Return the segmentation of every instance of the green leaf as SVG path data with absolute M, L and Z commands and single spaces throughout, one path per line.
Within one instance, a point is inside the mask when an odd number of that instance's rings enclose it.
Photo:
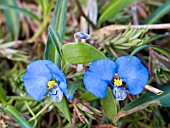
M 46 13 L 48 5 L 49 5 L 48 1 L 42 0 L 37 1 L 39 2 L 44 13 Z
M 170 90 L 170 85 L 164 85 L 166 86 L 161 86 L 159 89 L 165 92 L 162 93 L 164 94 L 159 95 L 155 95 L 155 94 L 151 92 L 147 92 L 143 95 L 141 96 L 137 99 L 133 101 L 128 104 L 118 113 L 113 122 L 117 121 L 120 118 L 130 114 L 134 112 L 138 111 L 147 107 L 152 104 L 157 105 L 161 105 L 166 107 L 170 106 L 170 92 L 169 94 Z
M 9 31 L 13 39 L 16 40 L 18 39 L 20 30 L 20 24 L 19 15 L 15 12 L 11 10 L 4 10 L 5 17 L 6 19 L 6 23 Z M 5 4 L 8 6 L 12 5 L 13 7 L 17 8 L 16 0 L 3 0 L 1 1 L 4 3 L 0 5 L 0 9 L 2 9 L 2 7 L 5 7 L 2 5 Z
M 160 38 L 167 37 L 165 36 L 170 36 L 170 34 L 158 34 L 154 36 L 151 36 L 148 40 L 148 41 L 145 42 L 148 43 Z
M 22 8 L 20 8 L 16 6 L 9 5 L 5 4 L 1 4 L 0 7 L 0 9 L 7 10 L 8 11 L 9 10 L 14 13 L 21 13 L 30 17 L 35 20 L 39 23 L 41 23 L 41 19 L 33 13 L 30 11 L 26 10 Z M 4 0 L 4 1 L 8 1 L 8 0 Z M 11 0 L 9 0 L 9 1 L 13 1 Z M 13 0 L 14 1 L 16 0 Z M 19 21 L 19 18 L 18 19 Z
M 114 17 L 119 12 L 124 8 L 133 2 L 137 0 L 125 0 L 127 1 L 123 0 L 111 0 L 111 1 L 100 17 L 99 20 L 99 24 L 100 24 L 105 21 L 109 19 Z
M 53 103 L 64 115 L 66 119 L 70 122 L 71 122 L 71 116 L 69 108 L 68 103 L 65 97 L 64 96 L 61 102 L 53 102 Z
M 84 83 L 80 80 L 76 81 L 68 81 L 68 86 L 67 97 L 70 97 L 80 86 Z
M 170 52 L 164 49 L 157 46 L 149 46 L 152 48 L 164 55 L 168 57 L 169 59 L 170 57 Z
M 90 101 L 98 99 L 98 98 L 88 91 L 87 91 L 82 95 L 81 96 L 79 99 L 80 100 L 85 100 Z
M 112 90 L 108 87 L 108 88 L 106 96 L 102 99 L 100 99 L 100 101 L 102 108 L 103 108 L 106 115 L 110 120 L 113 120 L 117 113 L 117 104 L 112 92 Z
M 50 25 L 51 25 L 55 28 L 58 33 L 58 34 L 61 38 L 61 42 L 63 43 L 64 36 L 66 24 L 66 18 L 67 6 L 68 0 L 58 0 L 55 6 L 55 7 L 52 19 Z M 45 59 L 50 60 L 57 64 L 60 68 L 61 64 L 60 60 L 61 62 L 61 60 L 58 52 L 56 48 L 55 47 L 54 43 L 51 38 L 49 34 L 48 35 L 46 46 L 45 53 Z M 55 44 L 59 43 L 60 42 L 55 42 Z
M 163 4 L 154 12 L 145 20 L 142 22 L 145 24 L 151 24 L 155 23 L 162 17 L 166 14 L 170 12 L 170 0 L 166 0 L 168 1 Z
M 67 7 L 68 0 L 58 0 L 58 1 L 55 7 L 53 16 L 50 24 L 54 26 L 55 26 L 55 27 L 57 30 L 62 40 L 64 39 L 65 30 L 66 26 L 66 21 Z
M 149 45 L 144 45 L 140 46 L 135 49 L 134 50 L 129 56 L 129 58 L 141 50 L 145 48 L 149 48 L 149 47 L 154 49 L 164 55 L 168 57 L 169 59 L 170 57 L 170 52 L 169 52 L 166 50 L 157 46 Z
M 0 101 L 3 103 L 1 104 L 5 104 L 7 100 L 7 98 L 6 93 L 1 84 L 0 85 Z
M 96 49 L 96 48 L 91 45 L 90 45 L 86 43 L 79 42 L 77 43 L 69 43 L 64 45 L 62 49 L 63 53 L 63 55 L 64 59 L 72 64 L 83 64 L 91 62 L 99 59 L 106 58 L 104 54 Z
M 10 105 L 7 105 L 7 106 L 3 108 L 5 112 L 6 112 L 11 115 L 14 119 L 21 127 L 26 128 L 32 128 L 32 127 L 26 120 L 16 109 L 16 108 Z
M 54 27 L 55 26 L 49 25 L 48 29 L 49 35 L 51 39 L 55 46 L 55 47 L 57 50 L 61 58 L 62 55 L 61 50 L 61 49 L 63 45 L 63 42 L 60 36 L 57 31 Z
M 47 44 L 45 48 L 45 54 L 44 55 L 46 60 L 50 60 L 55 63 L 60 67 L 60 58 L 59 53 L 58 53 L 52 40 L 50 37 L 51 36 L 48 36 L 46 44 Z

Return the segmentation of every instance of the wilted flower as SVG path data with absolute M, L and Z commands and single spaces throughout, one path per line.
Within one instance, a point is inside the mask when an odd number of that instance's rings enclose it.
M 92 62 L 92 63 L 89 68 L 86 72 L 84 76 L 84 82 L 86 89 L 99 98 L 103 98 L 105 97 L 108 85 L 111 85 L 113 88 L 113 93 L 117 101 L 118 100 L 124 100 L 126 97 L 128 92 L 129 93 L 135 95 L 136 95 L 142 92 L 144 88 L 148 81 L 148 71 L 146 67 L 142 65 L 141 60 L 133 55 L 129 60 L 129 56 L 123 56 L 118 58 L 117 59 L 114 63 L 112 60 L 102 59 Z
M 66 79 L 63 73 L 56 64 L 48 60 L 37 60 L 28 65 L 27 70 L 22 79 L 24 83 L 26 90 L 31 97 L 36 100 L 39 101 L 43 99 L 47 93 L 48 92 L 50 99 L 54 102 L 59 102 L 62 100 L 63 94 L 63 92 L 66 97 L 67 95 L 67 86 Z M 72 96 L 68 98 L 70 100 L 74 97 Z M 47 86 L 49 87 L 49 92 L 47 87 Z

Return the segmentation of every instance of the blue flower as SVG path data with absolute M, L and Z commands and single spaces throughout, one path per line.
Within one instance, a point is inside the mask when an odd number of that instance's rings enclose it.
M 54 102 L 59 102 L 62 100 L 63 92 L 66 97 L 67 95 L 67 87 L 65 75 L 63 73 L 56 64 L 48 60 L 37 60 L 28 65 L 27 70 L 22 79 L 24 83 L 25 88 L 28 94 L 34 99 L 38 101 L 42 100 L 46 95 L 48 91 L 48 89 L 47 85 L 49 85 L 49 93 L 50 99 Z M 70 100 L 74 97 L 72 96 L 68 98 Z M 50 81 L 54 79 L 56 81 Z
M 114 63 L 112 60 L 102 59 L 92 62 L 92 63 L 89 68 L 86 72 L 84 76 L 84 80 L 85 88 L 93 94 L 99 98 L 103 98 L 105 97 L 108 85 L 111 85 L 113 88 L 113 93 L 116 99 L 119 100 L 124 100 L 126 97 L 128 93 L 135 95 L 136 95 L 142 92 L 144 88 L 148 81 L 148 76 L 149 78 L 147 67 L 143 66 L 140 59 L 134 56 L 132 56 L 129 60 L 129 56 L 124 56 L 117 58 L 117 59 Z M 125 84 L 126 88 L 122 86 Z

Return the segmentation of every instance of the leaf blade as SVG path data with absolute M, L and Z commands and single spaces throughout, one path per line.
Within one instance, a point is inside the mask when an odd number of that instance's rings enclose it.
M 63 45 L 62 39 L 61 38 L 56 29 L 55 29 L 51 24 L 48 28 L 49 35 L 51 39 L 55 46 L 55 47 L 57 50 L 61 58 L 62 55 L 61 50 L 61 49 Z
M 84 83 L 80 80 L 76 81 L 70 81 L 68 82 L 68 86 L 67 97 L 70 97 L 80 86 Z
M 19 38 L 20 26 L 19 15 L 17 13 L 10 10 L 4 10 L 5 18 L 6 18 L 6 22 L 8 29 L 8 30 L 10 33 L 13 39 L 16 40 Z M 13 6 L 17 8 L 17 5 L 15 0 L 5 1 L 7 0 L 2 0 L 2 2 L 8 6 L 12 5 Z M 0 7 L 4 6 L 2 4 L 1 3 Z
M 99 51 L 94 47 L 86 43 L 79 42 L 77 43 L 73 43 L 65 44 L 62 48 L 63 54 L 63 58 L 64 56 L 65 60 L 72 64 L 83 64 L 87 63 L 100 59 L 106 58 L 104 54 Z
M 103 108 L 106 115 L 110 120 L 113 120 L 117 113 L 117 106 L 116 101 L 114 97 L 111 89 L 109 87 L 107 91 L 106 98 L 105 96 L 102 100 L 101 98 L 100 101 L 102 108 Z
M 169 52 L 166 50 L 157 46 L 149 45 L 143 45 L 141 46 L 140 46 L 133 50 L 129 56 L 129 58 L 133 56 L 135 54 L 141 50 L 145 48 L 149 48 L 150 47 L 163 54 L 169 58 L 170 58 L 170 52 Z
M 67 6 L 68 0 L 58 0 L 55 6 L 53 15 L 50 25 L 51 25 L 55 28 L 62 40 L 63 43 L 65 41 L 63 41 L 65 30 L 66 22 L 66 18 Z M 51 40 L 49 33 L 48 36 L 46 44 L 45 53 L 44 55 L 45 59 L 50 60 L 57 64 L 60 68 L 61 66 L 61 61 L 60 63 L 61 59 L 59 53 L 58 53 L 56 48 L 55 47 L 54 43 L 52 42 L 52 38 Z
M 145 24 L 152 24 L 157 22 L 158 20 L 159 19 L 169 12 L 170 12 L 170 1 L 168 0 L 166 1 L 168 2 L 166 2 L 160 6 L 157 10 L 150 15 L 147 19 L 142 22 Z
M 5 104 L 7 100 L 7 97 L 5 91 L 0 83 L 0 102 L 1 100 L 2 104 Z
M 85 100 L 90 101 L 98 99 L 98 98 L 88 91 L 87 90 L 84 94 L 83 93 L 79 99 L 80 100 Z
M 26 128 L 32 128 L 32 127 L 26 120 L 16 109 L 16 108 L 11 105 L 7 105 L 7 106 L 3 108 L 5 112 L 6 112 L 11 115 L 14 119 L 21 127 Z
M 64 96 L 61 102 L 53 102 L 53 103 L 64 115 L 69 122 L 71 122 L 71 116 L 69 108 L 68 103 L 65 97 Z
M 120 0 L 112 0 L 109 5 L 108 7 L 107 5 L 107 7 L 99 18 L 99 24 L 100 24 L 105 21 L 113 17 L 125 7 L 135 1 L 137 0 L 128 0 L 124 1 Z
M 18 13 L 21 13 L 30 17 L 35 20 L 39 23 L 41 23 L 41 22 L 40 18 L 31 12 L 22 8 L 21 8 L 14 6 L 5 4 L 1 4 L 0 7 L 0 9 L 6 10 L 10 10 L 14 11 Z
M 164 93 L 160 95 L 155 95 L 154 93 L 150 92 L 148 92 L 141 96 L 137 99 L 131 102 L 124 107 L 116 116 L 113 122 L 117 121 L 120 118 L 130 114 L 134 112 L 138 111 L 147 107 L 152 104 L 165 106 L 166 107 L 170 106 L 170 92 L 169 94 L 170 89 L 170 85 L 164 85 L 166 86 L 162 86 L 158 89 L 160 89 L 165 92 Z

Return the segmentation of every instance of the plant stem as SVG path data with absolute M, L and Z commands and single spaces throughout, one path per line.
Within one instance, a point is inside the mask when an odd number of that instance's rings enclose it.
M 53 103 L 51 101 L 42 109 L 34 116 L 30 119 L 27 121 L 30 122 L 34 120 L 42 113 Z
M 114 32 L 121 30 L 123 30 L 127 28 L 129 26 L 127 25 L 110 25 L 105 27 L 104 27 L 96 31 L 91 35 L 93 40 L 100 39 L 101 37 L 105 37 L 108 36 Z M 130 28 L 135 28 L 150 29 L 170 29 L 170 23 L 166 23 L 168 24 L 158 24 L 142 25 L 131 25 Z
M 9 99 L 18 100 L 24 100 L 33 101 L 35 100 L 30 97 L 26 97 L 14 96 L 8 96 Z

